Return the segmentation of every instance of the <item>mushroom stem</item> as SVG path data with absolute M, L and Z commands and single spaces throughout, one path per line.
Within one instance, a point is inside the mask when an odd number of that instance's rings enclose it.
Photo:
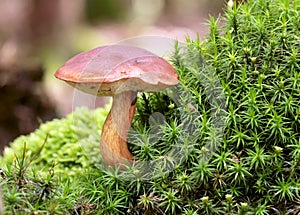
M 126 91 L 115 95 L 113 98 L 112 106 L 103 126 L 102 131 L 100 143 L 100 148 L 102 157 L 105 164 L 114 168 L 120 165 L 128 164 L 132 164 L 133 160 L 133 155 L 129 152 L 126 141 L 128 132 L 132 122 L 134 115 L 136 107 L 136 99 L 137 93 L 130 91 Z M 120 166 L 121 169 L 125 166 Z

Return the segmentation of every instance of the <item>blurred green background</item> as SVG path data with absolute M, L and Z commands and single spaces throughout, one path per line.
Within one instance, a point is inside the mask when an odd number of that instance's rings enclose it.
M 53 77 L 55 70 L 69 58 L 78 53 L 101 45 L 114 43 L 127 38 L 142 36 L 160 36 L 182 40 L 188 35 L 194 39 L 198 32 L 202 39 L 208 30 L 205 24 L 210 15 L 219 16 L 226 3 L 222 0 L 119 0 L 0 0 L 0 150 L 17 136 L 31 132 L 42 122 L 64 116 L 71 111 L 74 106 L 72 98 L 74 90 L 65 84 Z M 103 105 L 108 101 L 104 98 L 94 101 L 94 107 Z M 80 94 L 83 100 L 90 99 L 84 94 Z

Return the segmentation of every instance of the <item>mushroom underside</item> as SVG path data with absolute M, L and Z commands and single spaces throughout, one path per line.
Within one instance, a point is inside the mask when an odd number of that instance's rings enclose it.
M 78 83 L 69 81 L 67 83 L 72 86 L 79 90 L 89 94 L 91 94 L 99 96 L 112 96 L 119 93 L 127 91 L 140 92 L 155 92 L 164 90 L 167 86 L 167 85 L 160 82 L 158 82 L 154 85 L 146 83 L 137 78 L 130 78 L 132 79 L 121 80 L 114 83 L 104 83 L 98 84 L 100 83 L 86 82 L 87 83 L 83 82 Z

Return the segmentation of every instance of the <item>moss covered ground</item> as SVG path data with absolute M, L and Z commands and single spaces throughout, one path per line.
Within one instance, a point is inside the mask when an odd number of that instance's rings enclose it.
M 130 151 L 140 160 L 136 165 L 123 172 L 105 168 L 99 156 L 99 143 L 100 129 L 109 108 L 92 111 L 81 109 L 66 118 L 42 124 L 40 128 L 28 136 L 21 137 L 14 141 L 5 152 L 1 162 L 4 175 L 2 181 L 2 190 L 4 210 L 8 214 L 191 214 L 300 214 L 300 117 L 300 0 L 249 0 L 248 3 L 237 5 L 227 9 L 224 16 L 217 19 L 211 17 L 209 22 L 210 32 L 204 41 L 187 39 L 185 44 L 175 44 L 171 61 L 180 76 L 180 86 L 158 93 L 139 94 L 137 112 L 128 139 Z

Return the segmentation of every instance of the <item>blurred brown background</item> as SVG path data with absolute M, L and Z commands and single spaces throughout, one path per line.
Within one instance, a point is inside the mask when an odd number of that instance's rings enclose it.
M 194 39 L 198 32 L 202 38 L 208 30 L 205 24 L 210 15 L 218 17 L 225 5 L 224 0 L 71 0 L 0 0 L 0 151 L 9 142 L 21 134 L 26 134 L 34 130 L 42 122 L 63 116 L 72 111 L 72 96 L 74 91 L 64 83 L 54 79 L 53 75 L 55 71 L 65 60 L 79 52 L 87 50 L 100 45 L 114 43 L 124 39 L 143 35 L 162 36 L 182 40 L 188 35 Z M 103 100 L 98 100 L 97 105 L 103 105 Z M 82 95 L 84 99 L 86 95 Z

